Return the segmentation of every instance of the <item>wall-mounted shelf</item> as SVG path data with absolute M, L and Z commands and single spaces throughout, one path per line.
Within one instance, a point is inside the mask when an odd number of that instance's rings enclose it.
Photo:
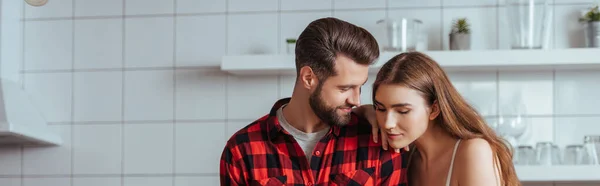
M 521 181 L 534 182 L 542 182 L 549 181 L 547 182 L 558 181 L 583 181 L 600 182 L 600 165 L 589 166 L 587 165 L 579 165 L 575 166 L 565 165 L 558 166 L 515 166 L 516 171 L 518 176 Z
M 600 69 L 600 49 L 576 48 L 572 49 L 534 50 L 482 50 L 460 51 L 429 51 L 423 52 L 438 62 L 446 71 L 479 70 L 488 70 L 507 69 L 511 70 L 530 69 Z M 260 75 L 291 74 L 295 73 L 294 55 L 241 55 L 239 56 L 223 56 L 220 70 L 233 74 L 240 75 Z M 377 72 L 381 65 L 398 53 L 390 52 L 382 52 L 380 58 L 375 65 L 372 66 L 372 72 Z

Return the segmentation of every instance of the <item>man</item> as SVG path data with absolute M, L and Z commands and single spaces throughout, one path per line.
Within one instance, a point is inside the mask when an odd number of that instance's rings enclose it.
M 373 142 L 370 123 L 351 112 L 352 108 L 359 105 L 361 86 L 367 81 L 369 67 L 379 56 L 378 44 L 372 35 L 364 29 L 335 18 L 323 18 L 311 22 L 298 38 L 296 48 L 296 68 L 297 76 L 292 97 L 277 101 L 269 113 L 240 130 L 229 139 L 221 157 L 220 167 L 221 185 L 403 185 L 406 181 L 405 170 L 400 153 L 383 150 L 379 144 Z

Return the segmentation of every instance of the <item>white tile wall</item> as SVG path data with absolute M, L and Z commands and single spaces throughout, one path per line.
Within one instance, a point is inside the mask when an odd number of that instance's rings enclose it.
M 0 147 L 0 175 L 17 175 L 21 174 L 22 153 L 20 147 Z M 3 182 L 1 181 L 0 181 L 1 184 Z
M 186 16 L 178 17 L 176 21 L 176 66 L 215 66 L 220 64 L 221 56 L 225 55 L 226 47 L 226 32 L 223 32 L 226 26 L 226 19 L 225 15 L 206 15 L 202 16 Z
M 483 116 L 497 115 L 498 105 L 497 94 L 498 96 L 497 81 L 496 72 L 454 72 L 450 73 L 447 73 L 454 86 L 464 98 L 476 108 L 480 114 L 485 115 Z
M 118 121 L 122 120 L 122 110 L 123 98 L 122 94 L 123 76 L 121 72 L 76 72 L 74 78 L 74 121 Z
M 282 13 L 281 17 L 280 36 L 277 41 L 280 47 L 279 52 L 280 54 L 284 54 L 288 53 L 286 39 L 291 38 L 296 38 L 296 40 L 308 24 L 315 20 L 326 17 L 332 17 L 331 11 L 316 11 L 314 12 L 298 12 Z M 294 50 L 290 50 L 293 48 L 290 48 L 289 54 L 294 54 Z M 296 0 L 292 2 L 297 2 Z
M 50 122 L 66 122 L 71 121 L 72 105 L 72 75 L 69 73 L 33 73 L 25 75 L 25 82 L 24 87 L 25 91 L 29 92 L 33 102 L 37 105 L 45 119 Z
M 224 12 L 226 11 L 226 7 L 227 1 L 219 0 L 177 0 L 176 3 L 176 12 L 179 13 L 211 13 Z
M 285 38 L 298 36 L 307 24 L 318 18 L 334 16 L 366 28 L 381 42 L 381 31 L 374 22 L 385 17 L 414 17 L 424 21 L 423 31 L 429 36 L 428 50 L 447 49 L 449 26 L 454 18 L 467 17 L 472 22 L 473 38 L 472 50 L 508 48 L 506 26 L 500 21 L 506 16 L 496 0 L 376 0 L 372 1 L 356 0 L 227 0 L 106 0 L 102 1 L 82 0 L 49 1 L 46 6 L 32 7 L 22 2 L 1 0 L 2 76 L 20 80 L 44 116 L 62 136 L 66 143 L 57 147 L 0 147 L 0 186 L 171 186 L 218 185 L 218 161 L 225 142 L 232 134 L 268 112 L 275 99 L 291 96 L 295 76 L 233 76 L 220 72 L 217 68 L 222 55 L 269 54 L 286 53 Z M 533 144 L 539 141 L 553 141 L 561 146 L 581 142 L 584 134 L 600 134 L 598 103 L 600 71 L 540 71 L 451 72 L 450 77 L 460 93 L 483 114 L 491 125 L 496 126 L 500 117 L 505 121 L 517 115 L 509 108 L 522 103 L 526 109 L 524 120 L 531 125 L 519 140 L 520 144 Z M 582 46 L 578 23 L 573 21 L 579 9 L 588 7 L 589 0 L 556 0 L 553 35 L 557 48 Z M 527 183 L 526 186 L 586 186 L 598 183 Z M 362 89 L 361 102 L 370 102 L 372 76 Z M 514 95 L 521 95 L 522 101 L 513 101 Z
M 73 186 L 121 186 L 121 178 L 119 177 L 114 178 L 110 177 L 106 178 L 102 177 L 104 178 L 74 178 L 73 181 Z
M 372 0 L 368 1 L 360 0 L 334 0 L 334 9 L 338 10 L 343 9 L 356 9 L 381 8 L 385 8 L 386 6 L 386 0 Z
M 23 153 L 23 174 L 28 175 L 69 175 L 72 171 L 72 149 L 71 126 L 67 125 L 57 125 L 49 127 L 51 131 L 58 133 L 64 142 L 61 146 L 41 148 L 37 147 L 25 147 Z M 26 180 L 24 185 L 28 185 Z
M 176 120 L 226 120 L 226 88 L 227 75 L 226 74 L 213 71 L 201 70 L 176 70 L 176 107 Z
M 280 1 L 281 5 L 281 9 L 282 11 L 295 10 L 331 10 L 333 4 L 332 3 L 333 0 L 306 0 L 302 1 L 292 0 L 282 0 Z
M 223 149 L 225 142 L 225 133 L 221 131 L 225 130 L 225 122 L 217 122 L 213 123 L 177 123 L 175 126 L 175 135 L 176 173 L 193 173 L 200 174 L 205 173 L 219 174 L 219 165 L 218 161 L 195 161 L 199 159 L 210 160 L 219 160 L 222 152 L 217 149 Z M 206 151 L 206 149 L 214 149 L 210 151 Z M 208 128 L 213 130 L 205 130 Z
M 71 185 L 71 181 L 70 178 L 24 178 L 23 181 L 22 185 L 25 186 L 46 186 L 50 185 L 55 186 L 69 186 Z
M 74 69 L 118 68 L 123 67 L 123 47 L 122 43 L 123 39 L 123 24 L 122 19 L 113 18 L 115 19 L 93 19 L 75 20 L 74 37 Z
M 389 4 L 387 5 L 391 8 L 399 8 L 418 7 L 440 7 L 442 2 L 442 0 L 389 0 L 388 2 Z
M 229 0 L 228 3 L 228 11 L 231 12 L 251 12 L 270 11 L 274 11 L 278 10 L 279 5 L 279 1 L 277 0 L 255 0 L 251 1 L 243 0 Z
M 376 23 L 379 20 L 385 18 L 386 14 L 386 10 L 354 10 L 352 11 L 346 10 L 342 11 L 338 11 L 334 12 L 334 16 L 345 21 L 350 22 L 358 26 L 362 27 L 371 33 L 375 38 L 379 42 L 380 48 L 384 40 L 383 33 L 384 33 Z
M 32 6 L 28 4 L 25 4 L 25 18 L 42 18 L 65 17 L 71 17 L 73 14 L 73 1 L 75 0 L 61 0 L 59 1 L 51 1 L 53 2 L 47 1 L 46 5 L 37 7 L 36 6 Z
M 123 83 L 125 84 L 124 97 L 124 119 L 128 121 L 133 120 L 172 120 L 173 118 L 174 79 L 172 70 L 159 70 L 155 71 L 126 71 Z
M 173 27 L 174 21 L 172 17 L 157 17 L 147 18 L 127 18 L 125 26 L 125 67 L 158 67 L 173 66 L 173 39 L 174 41 Z
M 129 178 L 125 178 L 124 181 L 124 186 L 172 186 L 173 184 L 173 178 L 169 177 L 133 177 Z
M 24 40 L 24 64 L 25 70 L 41 70 L 64 69 L 70 69 L 72 66 L 73 33 L 72 26 L 73 21 L 69 20 L 53 20 L 49 21 L 29 21 L 25 23 Z
M 145 124 L 126 124 L 124 127 L 124 173 L 129 174 L 165 174 L 173 172 L 173 150 L 174 140 L 173 123 Z
M 123 150 L 122 146 L 123 142 L 122 138 L 123 134 L 121 125 L 115 124 L 109 124 L 105 125 L 76 125 L 73 129 L 73 154 L 74 174 L 121 174 L 122 156 Z
M 125 13 L 128 15 L 134 15 L 155 14 L 170 14 L 174 13 L 174 0 L 126 0 L 125 3 Z
M 22 186 L 21 181 L 21 179 L 19 178 L 0 178 L 0 185 L 7 186 Z
M 76 0 L 74 11 L 75 16 L 114 16 L 123 14 L 123 6 L 124 4 L 122 0 L 105 0 L 101 1 L 89 0 Z
M 275 13 L 262 13 L 260 14 L 236 14 L 228 16 L 227 35 L 227 52 L 232 55 L 251 54 L 277 54 L 278 43 L 283 43 L 284 41 L 277 41 L 278 29 L 277 25 L 278 23 L 278 15 Z M 251 2 L 249 1 L 240 1 L 241 2 Z
M 552 71 L 534 71 L 536 72 L 527 71 L 523 72 L 513 71 L 507 72 L 499 72 L 499 101 L 500 107 L 499 111 L 501 115 L 549 115 L 553 114 L 553 75 Z
M 187 186 L 206 185 L 218 185 L 220 184 L 218 176 L 214 176 L 210 177 L 208 176 L 206 177 L 179 177 L 175 178 L 175 186 Z

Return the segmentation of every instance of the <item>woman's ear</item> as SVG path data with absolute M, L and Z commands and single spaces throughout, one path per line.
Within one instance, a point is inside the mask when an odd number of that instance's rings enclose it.
M 431 120 L 434 120 L 438 115 L 439 117 L 440 112 L 440 108 L 437 100 L 435 100 L 431 106 L 431 112 L 429 116 L 430 121 Z

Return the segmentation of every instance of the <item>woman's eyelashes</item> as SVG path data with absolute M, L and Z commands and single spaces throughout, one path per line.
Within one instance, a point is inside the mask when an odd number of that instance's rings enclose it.
M 407 109 L 399 110 L 401 109 L 396 109 L 395 111 L 400 114 L 407 114 L 411 111 Z M 382 112 L 386 112 L 386 109 L 381 107 L 376 107 L 376 111 Z

